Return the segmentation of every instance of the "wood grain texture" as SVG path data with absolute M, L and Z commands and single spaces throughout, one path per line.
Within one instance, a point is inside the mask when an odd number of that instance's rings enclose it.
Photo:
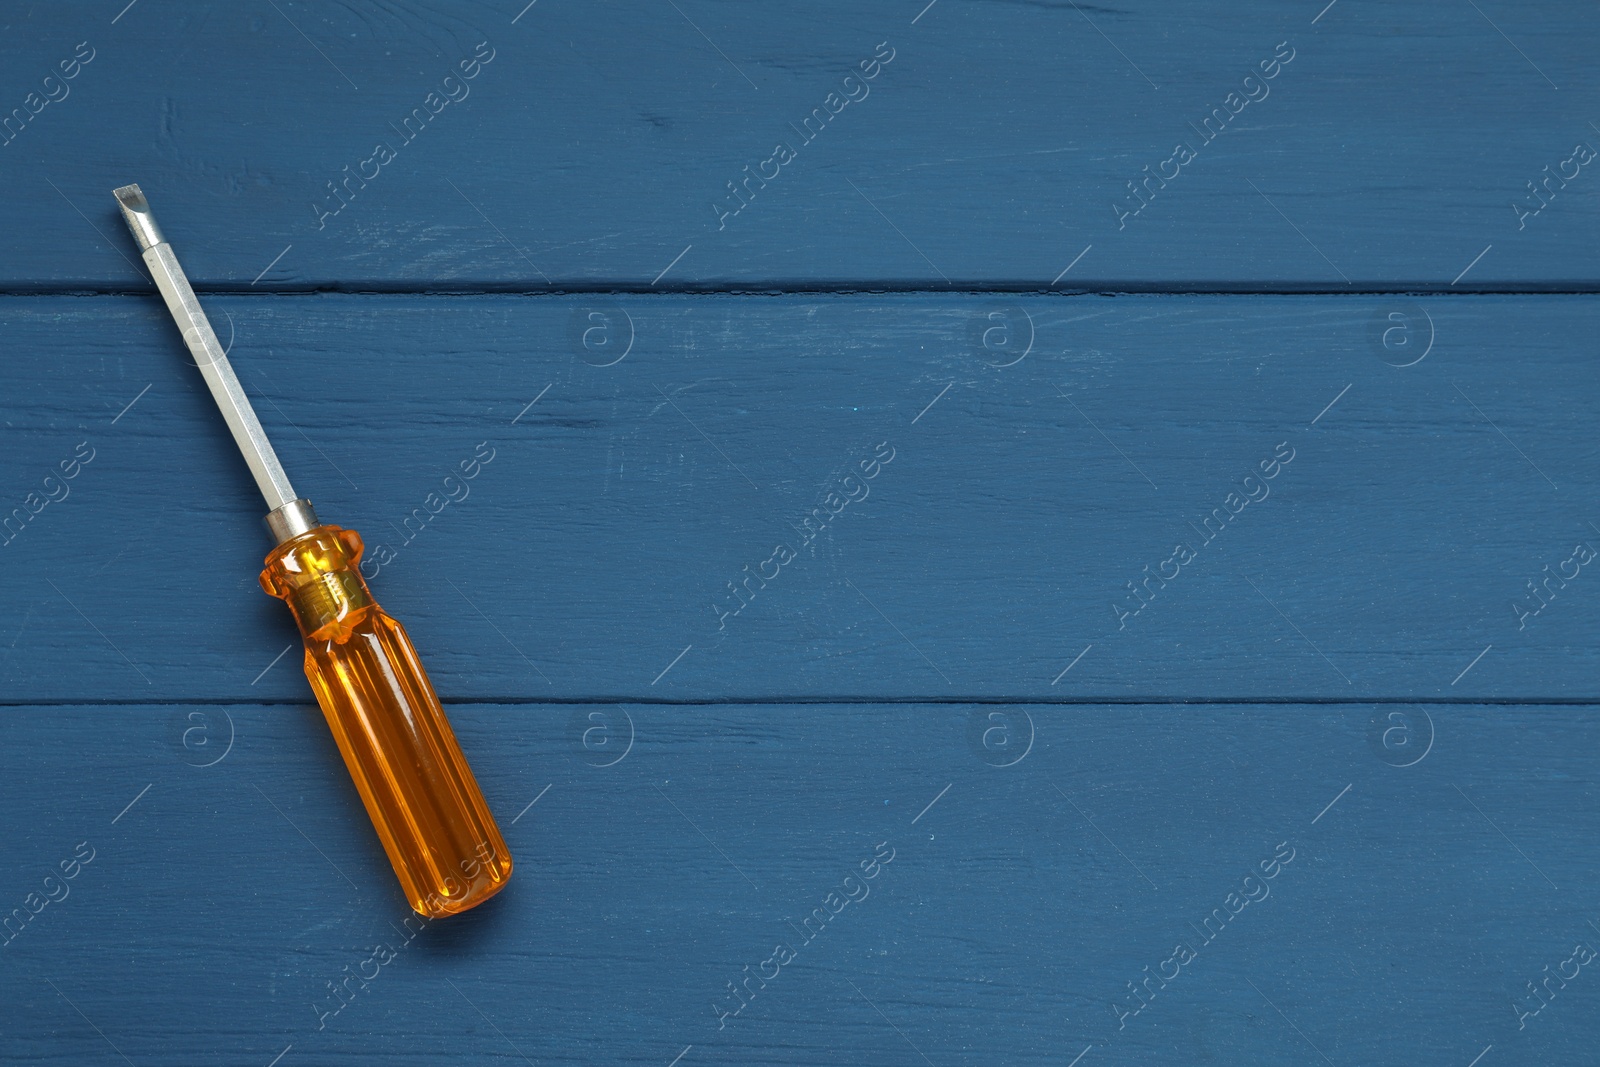
M 1590 109 L 1600 12 L 1569 4 L 1304 3 L 1146 4 L 1130 10 L 1075 4 L 908 0 L 891 4 L 582 3 L 454 3 L 389 0 L 308 7 L 143 0 L 116 20 L 69 5 L 13 5 L 0 40 L 7 114 L 87 41 L 95 57 L 0 149 L 10 191 L 0 202 L 0 285 L 10 289 L 138 286 L 108 190 L 141 181 L 197 284 L 237 288 L 478 288 L 859 286 L 1081 288 L 1449 288 L 1454 279 L 1475 287 L 1593 288 L 1600 180 L 1572 158 L 1575 145 L 1600 146 Z M 1253 90 L 1244 82 L 1283 42 L 1294 59 Z M 843 82 L 883 44 L 894 59 L 857 89 Z M 494 58 L 468 82 L 445 86 L 482 41 Z M 1153 200 L 1130 219 L 1115 208 L 1136 181 Z M 768 174 L 733 197 L 748 168 Z M 1181 143 L 1197 158 L 1168 164 Z M 782 142 L 796 158 L 769 164 Z
M 0 1028 L 4 1063 L 793 1065 L 1588 1064 L 1597 1042 L 1597 619 L 1596 268 L 1596 9 L 1546 2 L 1089 5 L 1071 0 L 914 0 L 876 5 L 390 0 L 7 5 L 0 22 Z M 259 592 L 261 503 L 115 214 L 109 189 L 134 180 L 146 190 L 300 491 L 368 540 L 371 587 L 414 637 L 519 866 L 505 894 L 447 923 L 413 920 L 299 669 L 300 642 L 283 606 Z
M 212 312 L 300 491 L 369 541 L 377 597 L 412 630 L 446 699 L 812 699 L 845 696 L 1001 699 L 1586 699 L 1594 696 L 1596 594 L 1574 546 L 1596 543 L 1596 381 L 1586 349 L 1598 326 L 1593 302 L 1576 296 L 1414 300 L 1302 298 L 657 297 L 602 305 L 559 297 L 216 297 Z M 266 670 L 297 638 L 282 606 L 259 592 L 261 505 L 210 401 L 154 298 L 11 298 L 3 313 L 14 352 L 57 352 L 0 367 L 0 418 L 8 428 L 7 509 L 23 507 L 55 465 L 88 440 L 96 458 L 5 547 L 0 669 L 10 700 L 303 700 L 296 651 Z
M 883 705 L 455 707 L 455 722 L 487 793 L 506 821 L 519 869 L 508 891 L 479 910 L 405 937 L 401 901 L 314 707 L 18 707 L 0 718 L 0 800 L 24 817 L 1 825 L 4 907 L 21 906 L 56 861 L 87 840 L 94 860 L 0 951 L 0 1038 L 17 1062 L 117 1063 L 108 1041 L 134 1063 L 266 1062 L 293 1043 L 287 1062 L 667 1063 L 692 1044 L 682 1064 L 813 1063 L 833 1056 L 885 1064 L 1066 1063 L 1089 1046 L 1088 1062 L 1132 1065 L 1177 1052 L 1196 1062 L 1319 1062 L 1310 1044 L 1337 1063 L 1464 1064 L 1491 1042 L 1502 1062 L 1582 1061 L 1599 993 L 1585 970 L 1519 1031 L 1511 1003 L 1593 933 L 1593 864 L 1582 845 L 1600 831 L 1590 754 L 1600 739 L 1600 708 L 1454 706 L 1409 719 L 1411 745 L 1432 745 L 1411 767 L 1380 742 L 1386 708 L 1348 707 L 1006 708 L 1013 743 L 1030 734 L 1031 749 L 1009 767 L 971 740 L 993 707 Z M 1199 955 L 1120 1030 L 1111 1003 L 1170 954 L 1180 940 Z M 712 1004 L 785 942 L 796 957 L 720 1030 Z M 1290 859 L 1208 943 L 1193 930 L 1286 843 Z M 328 989 L 382 944 L 398 956 L 318 1029 Z M 805 940 L 795 929 L 854 873 L 856 896 Z M 859 874 L 883 842 L 894 855 L 870 880 Z M 598 725 L 627 755 L 583 739 Z

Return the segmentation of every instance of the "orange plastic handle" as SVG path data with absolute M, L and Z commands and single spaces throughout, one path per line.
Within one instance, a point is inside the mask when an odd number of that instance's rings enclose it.
M 364 546 L 357 532 L 325 524 L 280 545 L 268 555 L 260 580 L 265 591 L 289 603 L 307 647 L 304 668 L 338 746 L 413 910 L 437 918 L 472 908 L 504 888 L 513 868 L 509 852 L 404 628 L 376 604 L 357 568 Z

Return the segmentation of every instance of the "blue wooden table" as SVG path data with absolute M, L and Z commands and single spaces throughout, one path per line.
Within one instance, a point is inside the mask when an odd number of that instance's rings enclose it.
M 43 1064 L 1128 1065 L 1155 1063 L 1472 1065 L 1592 1063 L 1600 1036 L 1599 661 L 1600 442 L 1595 438 L 1600 11 L 1560 3 L 1026 4 L 964 0 L 820 4 L 115 0 L 0 11 L 0 339 L 0 1061 Z M 149 196 L 300 491 L 368 541 L 364 573 L 415 639 L 519 865 L 506 893 L 462 917 L 428 922 L 410 914 L 301 673 L 291 618 L 259 589 L 262 504 L 118 217 L 109 190 L 136 181 Z

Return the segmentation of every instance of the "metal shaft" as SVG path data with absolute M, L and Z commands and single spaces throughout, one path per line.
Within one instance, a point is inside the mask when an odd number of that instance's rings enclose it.
M 139 185 L 132 184 L 113 190 L 126 221 L 142 251 L 142 255 L 269 508 L 268 525 L 280 542 L 317 524 L 308 502 L 299 500 L 234 371 L 169 244 L 165 240 Z

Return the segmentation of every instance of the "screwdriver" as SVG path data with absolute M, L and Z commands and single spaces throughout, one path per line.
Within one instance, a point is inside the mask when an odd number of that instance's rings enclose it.
M 482 903 L 506 885 L 513 865 L 500 831 L 468 765 L 405 629 L 376 604 L 358 568 L 364 545 L 357 531 L 320 523 L 309 501 L 296 495 L 186 277 L 137 184 L 113 190 L 124 217 L 189 350 L 270 509 L 264 522 L 276 542 L 259 577 L 263 590 L 287 603 L 305 641 L 304 669 L 345 762 L 412 909 L 432 919 L 459 913 Z

